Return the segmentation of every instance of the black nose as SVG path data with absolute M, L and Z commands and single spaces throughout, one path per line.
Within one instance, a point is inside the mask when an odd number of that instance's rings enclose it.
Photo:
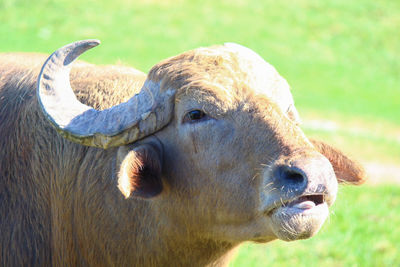
M 275 176 L 277 179 L 277 183 L 283 186 L 287 186 L 293 189 L 300 190 L 306 187 L 308 181 L 307 176 L 304 171 L 297 167 L 293 166 L 282 165 L 277 167 L 275 171 Z

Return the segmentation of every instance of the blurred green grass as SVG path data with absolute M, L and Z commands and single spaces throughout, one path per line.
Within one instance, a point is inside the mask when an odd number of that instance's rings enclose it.
M 308 136 L 322 139 L 339 147 L 362 161 L 400 163 L 400 1 L 385 0 L 333 1 L 307 0 L 280 1 L 238 0 L 203 1 L 163 0 L 89 0 L 85 1 L 69 0 L 0 0 L 0 52 L 15 51 L 26 51 L 50 53 L 59 47 L 76 40 L 91 38 L 101 39 L 103 45 L 83 55 L 83 59 L 100 64 L 120 62 L 145 71 L 160 60 L 197 47 L 228 42 L 236 42 L 252 48 L 278 69 L 291 85 L 296 104 L 305 122 L 304 128 Z M 266 245 L 249 244 L 242 246 L 232 266 L 318 266 L 389 266 L 400 265 L 397 254 L 400 250 L 399 217 L 399 186 L 364 187 L 358 188 L 342 188 L 330 220 L 318 236 L 310 240 L 291 243 L 276 242 Z M 315 127 L 310 121 L 334 121 L 338 127 Z
M 94 38 L 102 39 L 103 45 L 84 55 L 83 59 L 102 64 L 118 62 L 134 66 L 145 71 L 162 59 L 196 47 L 223 43 L 228 41 L 240 43 L 253 49 L 276 67 L 292 86 L 296 105 L 301 114 L 317 114 L 318 119 L 330 118 L 333 113 L 340 123 L 351 118 L 353 122 L 361 118 L 364 122 L 364 131 L 372 132 L 382 123 L 396 129 L 396 134 L 389 138 L 382 136 L 388 143 L 375 140 L 347 138 L 348 133 L 340 132 L 322 133 L 322 137 L 342 137 L 338 144 L 344 150 L 357 152 L 362 161 L 400 161 L 400 40 L 399 36 L 400 14 L 400 1 L 384 0 L 379 1 L 369 0 L 350 1 L 346 0 L 325 1 L 315 0 L 274 1 L 242 0 L 194 0 L 190 1 L 152 0 L 89 0 L 85 1 L 71 0 L 0 0 L 0 51 L 29 51 L 50 53 L 59 47 L 76 40 Z
M 99 63 L 113 63 L 119 60 L 145 71 L 160 60 L 189 49 L 228 41 L 241 43 L 255 50 L 276 67 L 292 86 L 298 109 L 318 110 L 324 113 L 338 112 L 344 114 L 356 114 L 376 120 L 387 120 L 399 125 L 400 117 L 400 41 L 398 28 L 400 24 L 400 2 L 389 0 L 376 1 L 362 0 L 355 2 L 344 0 L 329 1 L 309 0 L 281 1 L 236 0 L 206 1 L 194 0 L 190 1 L 124 0 L 102 1 L 52 0 L 1 0 L 0 5 L 0 51 L 38 51 L 48 53 L 65 44 L 78 39 L 97 38 L 103 40 L 103 45 L 83 58 Z
M 241 247 L 236 257 L 230 266 L 235 267 L 246 266 L 250 267 L 273 266 L 289 266 L 310 267 L 317 266 L 336 267 L 359 266 L 365 267 L 388 266 L 400 266 L 400 252 L 400 230 L 398 226 L 400 222 L 399 210 L 400 202 L 400 190 L 399 186 L 382 185 L 377 187 L 368 186 L 358 187 L 342 187 L 330 217 L 316 237 L 306 240 L 291 242 L 276 241 L 265 245 L 247 243 Z

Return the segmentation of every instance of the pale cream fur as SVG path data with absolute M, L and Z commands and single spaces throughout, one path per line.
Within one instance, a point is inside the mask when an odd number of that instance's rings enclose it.
M 273 171 L 278 164 L 300 163 L 308 168 L 305 172 L 314 180 L 303 191 L 315 190 L 314 184 L 324 186 L 331 197 L 335 198 L 337 185 L 330 163 L 317 150 L 321 145 L 315 146 L 306 138 L 298 125 L 298 120 L 288 85 L 271 66 L 259 63 L 258 59 L 247 63 L 242 50 L 228 45 L 193 50 L 161 62 L 150 71 L 148 79 L 159 84 L 161 90 L 176 89 L 174 113 L 170 122 L 165 128 L 134 144 L 105 150 L 77 145 L 60 137 L 46 120 L 38 106 L 35 94 L 36 78 L 46 57 L 29 54 L 0 54 L 0 208 L 0 265 L 5 266 L 211 266 L 227 264 L 233 250 L 244 241 L 266 242 L 279 238 L 291 240 L 310 237 L 316 233 L 323 221 L 300 217 L 288 224 L 268 212 L 274 203 L 298 194 L 279 186 Z M 128 99 L 140 90 L 147 75 L 130 68 L 119 66 L 96 66 L 81 62 L 74 67 L 71 76 L 72 86 L 81 101 L 98 109 L 108 108 Z M 125 198 L 117 186 L 121 163 L 132 150 L 145 147 L 150 142 L 157 143 L 162 150 L 162 191 L 159 195 L 145 199 L 134 197 Z M 355 182 L 362 180 L 361 172 L 354 172 L 359 166 L 325 144 L 321 153 L 328 153 L 339 179 Z M 203 110 L 208 116 L 203 120 L 187 123 L 184 118 L 188 112 L 195 109 Z M 260 66 L 266 70 L 268 79 L 260 78 Z M 127 197 L 132 189 L 127 185 L 122 185 Z M 312 164 L 316 159 L 321 170 Z M 318 178 L 319 171 L 324 178 Z

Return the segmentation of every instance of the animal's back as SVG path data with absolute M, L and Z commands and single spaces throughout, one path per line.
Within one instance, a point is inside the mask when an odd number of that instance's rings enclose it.
M 51 203 L 52 195 L 51 191 L 53 182 L 59 175 L 63 159 L 68 153 L 69 147 L 73 147 L 76 153 L 84 153 L 85 149 L 75 144 L 70 143 L 59 137 L 43 117 L 37 103 L 36 96 L 36 80 L 42 65 L 46 59 L 46 55 L 21 53 L 0 54 L 0 217 L 0 266 L 12 266 L 49 265 L 52 261 L 52 243 L 57 241 L 52 232 L 52 210 L 57 209 L 57 203 Z M 145 79 L 144 74 L 131 68 L 119 66 L 105 66 L 101 67 L 78 61 L 71 73 L 72 86 L 81 101 L 98 109 L 104 109 L 126 100 L 140 89 Z M 69 166 L 72 170 L 78 166 Z
M 45 252 L 50 249 L 50 245 L 47 241 L 50 237 L 50 223 L 45 217 L 49 218 L 49 206 L 45 201 L 48 195 L 48 183 L 38 185 L 34 184 L 35 180 L 32 174 L 34 168 L 32 160 L 35 152 L 35 147 L 33 135 L 37 135 L 35 129 L 38 125 L 37 109 L 34 103 L 34 85 L 43 57 L 36 55 L 31 57 L 26 54 L 2 54 L 0 58 L 0 172 L 0 235 L 1 261 L 0 266 L 23 266 L 39 264 L 43 264 L 50 261 L 50 256 Z

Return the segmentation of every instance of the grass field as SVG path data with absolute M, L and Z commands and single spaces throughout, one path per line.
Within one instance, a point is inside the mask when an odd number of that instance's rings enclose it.
M 391 186 L 365 187 L 343 187 L 335 204 L 329 220 L 316 237 L 308 240 L 292 242 L 275 241 L 266 245 L 245 244 L 240 250 L 235 261 L 231 263 L 231 267 L 248 266 L 302 266 L 311 267 L 316 266 L 337 267 L 358 266 L 362 267 L 393 266 L 400 266 L 400 260 L 399 254 L 400 248 L 400 228 L 396 226 L 400 224 L 399 208 L 400 204 L 400 188 Z M 379 201 L 376 197 L 372 196 L 379 196 Z
M 362 162 L 378 162 L 400 165 L 400 1 L 387 0 L 331 1 L 309 0 L 278 1 L 240 0 L 201 1 L 165 0 L 90 0 L 86 1 L 70 0 L 0 0 L 0 52 L 15 51 L 29 51 L 50 53 L 61 46 L 76 40 L 91 38 L 100 39 L 104 44 L 82 56 L 86 60 L 101 64 L 118 62 L 131 65 L 145 71 L 160 60 L 192 48 L 227 42 L 236 42 L 252 48 L 278 69 L 291 85 L 297 106 L 305 122 L 303 128 L 309 136 L 323 139 L 339 147 Z M 359 188 L 342 188 L 330 220 L 318 236 L 310 240 L 291 243 L 276 242 L 266 245 L 244 245 L 231 266 L 263 266 L 267 265 L 284 266 L 391 266 L 400 265 L 400 233 L 400 186 L 367 186 Z

